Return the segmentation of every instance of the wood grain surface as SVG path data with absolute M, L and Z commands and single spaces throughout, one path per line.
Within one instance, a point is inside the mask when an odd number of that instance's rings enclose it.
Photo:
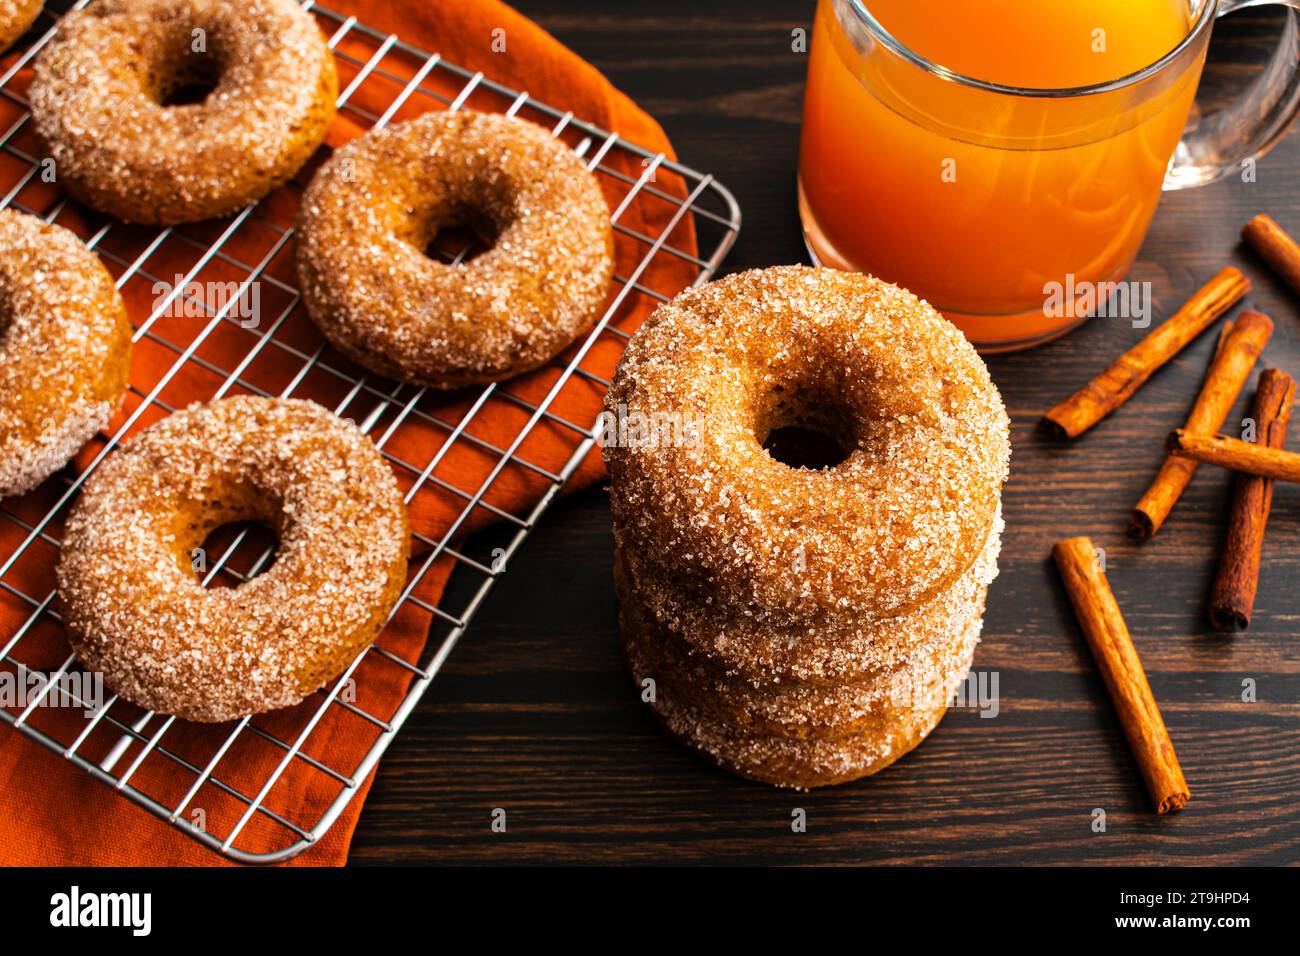
M 1129 405 L 1071 445 L 1049 441 L 1034 428 L 1042 413 L 1143 335 L 1125 320 L 1099 319 L 1052 345 L 989 362 L 1014 420 L 1014 469 L 1004 497 L 1008 530 L 975 669 L 999 676 L 1000 710 L 991 720 L 972 709 L 953 710 L 920 749 L 880 776 L 811 795 L 785 792 L 733 778 L 694 757 L 659 730 L 624 672 L 616 637 L 608 505 L 603 489 L 588 490 L 558 504 L 526 544 L 382 763 L 352 846 L 352 862 L 571 863 L 1119 863 L 1274 864 L 1300 861 L 1300 644 L 1300 486 L 1277 488 L 1253 626 L 1236 638 L 1212 634 L 1204 616 L 1232 491 L 1230 475 L 1204 467 L 1156 539 L 1140 546 L 1123 535 L 1130 510 L 1162 462 L 1165 435 L 1186 418 L 1216 337 L 1209 332 L 1158 374 Z M 611 4 L 597 0 L 521 0 L 516 5 L 605 72 L 663 123 L 684 162 L 717 175 L 740 199 L 746 222 L 725 271 L 806 260 L 796 213 L 794 180 L 805 57 L 790 50 L 791 29 L 809 26 L 813 4 L 763 0 Z M 1256 281 L 1248 303 L 1274 317 L 1278 328 L 1264 361 L 1300 374 L 1300 302 L 1239 244 L 1236 233 L 1253 214 L 1265 210 L 1300 235 L 1300 137 L 1293 132 L 1258 165 L 1257 182 L 1229 181 L 1165 197 L 1132 278 L 1153 283 L 1158 322 L 1226 262 L 1237 263 Z M 1110 584 L 1126 616 L 1193 793 L 1184 813 L 1157 819 L 1048 555 L 1054 540 L 1084 533 L 1106 549 Z M 1265 11 L 1236 14 L 1219 25 L 1206 82 L 1209 103 L 1243 83 L 1273 48 L 1279 16 Z M 507 810 L 506 833 L 490 829 L 493 808 Z M 1254 375 L 1228 424 L 1247 414 Z M 807 812 L 807 833 L 791 832 L 796 807 Z M 1243 680 L 1256 683 L 1257 703 L 1243 703 Z M 1106 833 L 1091 828 L 1095 808 L 1106 810 Z

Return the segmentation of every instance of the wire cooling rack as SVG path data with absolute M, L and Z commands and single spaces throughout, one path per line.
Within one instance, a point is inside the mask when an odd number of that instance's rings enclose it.
M 136 348 L 167 355 L 163 373 L 129 386 L 138 401 L 122 426 L 102 435 L 103 449 L 80 474 L 62 473 L 32 496 L 0 502 L 0 525 L 11 522 L 15 546 L 0 546 L 0 599 L 17 603 L 26 619 L 14 633 L 0 632 L 0 669 L 22 678 L 41 673 L 40 691 L 17 706 L 0 706 L 0 719 L 208 847 L 236 861 L 267 863 L 290 859 L 320 839 L 346 807 L 425 692 L 513 554 L 595 442 L 595 426 L 567 420 L 551 408 L 563 386 L 579 378 L 604 388 L 608 383 L 580 364 L 601 339 L 626 340 L 617 323 L 639 296 L 662 302 L 679 290 L 651 288 L 648 267 L 665 255 L 687 263 L 696 284 L 709 279 L 726 255 L 740 228 L 740 211 L 732 195 L 715 180 L 543 103 L 338 13 L 307 3 L 329 39 L 340 70 L 340 114 L 363 126 L 383 125 L 412 106 L 451 110 L 488 96 L 503 111 L 546 124 L 623 196 L 612 212 L 615 232 L 644 252 L 628 275 L 616 275 L 610 307 L 590 334 L 554 362 L 548 391 L 532 400 L 495 384 L 470 395 L 450 419 L 424 390 L 367 376 L 329 349 L 306 321 L 290 271 L 282 271 L 293 229 L 265 213 L 265 201 L 226 220 L 189 227 L 148 229 L 93 219 L 47 184 L 16 77 L 53 33 L 47 29 L 0 79 L 0 96 L 25 111 L 0 137 L 0 163 L 18 179 L 0 203 L 76 229 L 114 274 L 119 288 L 143 281 L 163 290 L 147 317 L 133 315 Z M 392 465 L 412 506 L 423 496 L 441 496 L 459 512 L 439 540 L 415 536 L 425 555 L 413 563 L 395 616 L 410 605 L 433 617 L 433 628 L 418 660 L 386 650 L 382 636 L 337 679 L 293 711 L 206 727 L 141 710 L 111 694 L 93 710 L 72 681 L 80 672 L 72 654 L 44 670 L 36 641 L 59 627 L 55 592 L 14 583 L 52 575 L 63 521 L 85 477 L 128 433 L 171 412 L 170 389 L 183 379 L 210 382 L 210 399 L 231 393 L 276 394 L 312 398 L 359 423 Z M 267 567 L 275 548 L 254 528 L 232 531 L 215 549 L 203 583 L 243 581 Z M 301 820 L 276 806 L 273 790 L 291 766 L 309 777 L 323 811 Z M 516 514 L 491 502 L 493 484 L 517 468 L 542 481 L 543 493 L 527 513 Z M 505 447 L 475 434 L 474 420 L 489 401 L 509 403 L 520 412 L 520 426 Z M 410 676 L 409 688 L 391 713 L 372 713 L 356 682 L 383 679 L 383 668 Z M 526 441 L 539 424 L 568 436 L 573 451 L 562 468 L 546 467 L 525 457 Z M 459 444 L 491 459 L 484 479 L 466 488 L 438 470 L 449 449 Z M 343 766 L 311 736 L 325 717 L 345 713 L 358 758 Z M 423 460 L 394 454 L 395 439 L 416 423 L 446 436 Z M 438 559 L 454 562 L 452 582 L 435 605 L 418 596 L 420 582 Z M 659 235 L 647 235 L 619 221 L 639 203 L 668 204 L 656 220 L 667 222 Z M 209 269 L 239 283 L 234 295 L 218 306 L 191 291 Z M 229 824 L 215 827 L 194 810 L 199 793 L 238 802 Z M 476 535 L 465 536 L 479 510 L 503 527 L 491 555 L 475 553 Z M 240 319 L 239 304 L 256 287 L 275 319 L 252 330 Z M 702 252 L 693 255 L 670 241 L 687 216 L 693 216 Z M 379 116 L 356 105 L 359 90 L 382 83 L 388 107 Z M 473 239 L 429 252 L 454 263 L 473 252 Z M 190 263 L 179 282 L 153 267 L 178 256 Z M 43 708 L 56 698 L 78 717 L 43 722 Z M 189 314 L 191 330 L 182 335 L 160 317 Z M 180 793 L 151 785 L 164 777 L 174 786 L 178 768 L 189 785 Z M 684 186 L 684 199 L 657 184 L 659 174 Z M 258 375 L 268 364 L 278 371 L 273 389 Z M 210 357 L 233 350 L 241 358 L 221 364 Z M 240 770 L 250 765 L 271 768 L 251 779 Z

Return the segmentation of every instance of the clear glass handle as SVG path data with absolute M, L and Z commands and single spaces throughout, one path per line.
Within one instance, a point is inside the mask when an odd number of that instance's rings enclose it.
M 1192 121 L 1177 148 L 1164 182 L 1166 192 L 1207 184 L 1239 171 L 1246 160 L 1262 155 L 1276 143 L 1286 131 L 1300 106 L 1300 0 L 1220 0 L 1216 18 L 1247 7 L 1279 5 L 1289 8 L 1278 47 L 1264 70 L 1236 102 L 1219 111 Z

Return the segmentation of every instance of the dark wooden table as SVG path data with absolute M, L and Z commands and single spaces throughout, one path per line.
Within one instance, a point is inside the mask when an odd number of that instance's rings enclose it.
M 1164 435 L 1183 419 L 1199 386 L 1214 336 L 1206 335 L 1155 377 L 1130 405 L 1072 446 L 1052 444 L 1034 430 L 1039 415 L 1143 334 L 1122 320 L 1097 320 L 1056 344 L 989 362 L 1014 420 L 1015 456 L 1005 500 L 1008 529 L 975 668 L 1000 675 L 1000 713 L 990 720 L 969 709 L 952 711 L 919 750 L 877 778 L 803 795 L 738 780 L 702 762 L 663 734 L 634 693 L 620 661 L 610 577 L 612 543 L 605 491 L 592 489 L 558 504 L 523 549 L 384 760 L 353 842 L 352 862 L 573 863 L 1292 863 L 1300 861 L 1300 643 L 1300 488 L 1280 488 L 1276 496 L 1254 625 L 1237 638 L 1213 635 L 1203 609 L 1222 543 L 1230 477 L 1204 467 L 1158 538 L 1140 546 L 1122 533 L 1128 513 L 1159 465 Z M 791 29 L 808 26 L 813 4 L 750 0 L 611 6 L 601 0 L 522 0 L 517 5 L 602 69 L 664 124 L 684 161 L 715 174 L 739 196 L 746 223 L 726 270 L 806 261 L 796 216 L 794 179 L 805 57 L 790 51 Z M 1239 226 L 1260 210 L 1300 233 L 1300 136 L 1293 134 L 1259 164 L 1257 182 L 1230 181 L 1165 197 L 1133 278 L 1154 283 L 1158 322 L 1225 262 L 1237 263 L 1256 280 L 1252 302 L 1278 321 L 1265 361 L 1300 375 L 1300 303 L 1237 243 Z M 1107 697 L 1048 558 L 1052 542 L 1085 533 L 1107 550 L 1110 581 L 1129 622 L 1194 795 L 1186 812 L 1155 818 Z M 1271 48 L 1280 20 L 1247 12 L 1221 24 L 1207 81 L 1215 91 L 1239 83 Z M 807 833 L 791 832 L 793 809 L 807 810 Z M 507 832 L 492 832 L 491 813 L 507 810 Z M 1107 811 L 1106 833 L 1091 830 L 1094 808 Z M 1256 681 L 1258 702 L 1241 700 L 1246 678 Z M 1252 383 L 1230 421 L 1245 414 Z

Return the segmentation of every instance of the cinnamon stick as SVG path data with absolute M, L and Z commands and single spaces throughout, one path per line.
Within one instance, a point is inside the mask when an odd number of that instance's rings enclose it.
M 1222 435 L 1192 434 L 1180 428 L 1169 435 L 1167 446 L 1173 456 L 1193 462 L 1212 464 L 1264 478 L 1292 483 L 1300 483 L 1300 454 L 1257 444 Z
M 1242 237 L 1269 266 L 1276 273 L 1296 292 L 1300 294 L 1300 246 L 1272 217 L 1262 214 L 1252 219 L 1242 230 Z
M 1236 268 L 1229 266 L 1204 285 L 1174 314 L 1079 391 L 1047 412 L 1041 426 L 1058 437 L 1077 437 L 1122 405 L 1158 370 L 1243 297 L 1251 288 L 1251 281 Z
M 1222 631 L 1249 628 L 1257 588 L 1263 540 L 1271 506 L 1273 483 L 1271 479 L 1242 474 L 1237 479 L 1225 546 L 1209 603 L 1209 615 L 1213 628 Z M 1288 374 L 1278 369 L 1268 368 L 1261 373 L 1252 409 L 1257 444 L 1279 449 L 1284 446 L 1297 383 Z
M 1088 537 L 1078 537 L 1058 542 L 1052 552 L 1083 633 L 1098 666 L 1158 815 L 1182 809 L 1191 796 L 1171 741 L 1119 607 L 1103 573 L 1094 546 Z
M 1211 364 L 1201 391 L 1186 422 L 1185 431 L 1210 435 L 1223 424 L 1274 328 L 1271 319 L 1259 312 L 1245 311 L 1236 319 Z M 1155 479 L 1134 509 L 1129 532 L 1141 539 L 1149 538 L 1158 531 L 1194 475 L 1197 466 L 1195 460 L 1172 456 L 1167 457 Z

